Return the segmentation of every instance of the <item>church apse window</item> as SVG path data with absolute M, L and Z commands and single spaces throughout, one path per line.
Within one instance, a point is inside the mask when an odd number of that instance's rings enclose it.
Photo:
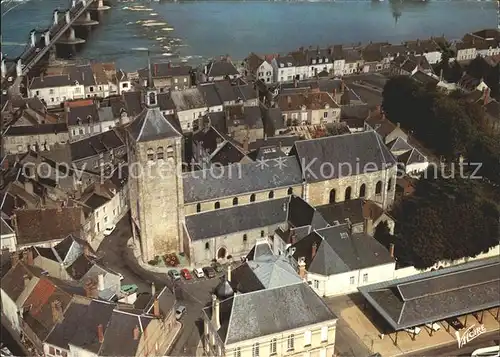
M 290 187 L 287 192 L 288 195 L 292 195 L 293 193 L 293 188 Z
M 238 198 L 236 197 L 234 198 L 233 199 L 233 206 L 239 205 L 238 204 Z
M 201 212 L 201 205 L 199 202 L 196 206 L 196 211 L 197 213 Z
M 382 190 L 382 181 L 378 181 L 376 185 L 376 187 L 375 194 L 377 195 L 381 194 Z
M 214 207 L 214 209 L 219 209 L 220 207 L 220 202 L 215 202 Z
M 330 191 L 329 198 L 329 203 L 335 203 L 336 201 L 336 193 L 335 189 L 333 189 Z
M 206 242 L 205 245 L 205 249 L 208 250 L 210 249 L 210 245 L 209 242 Z
M 250 202 L 255 202 L 255 196 L 256 198 L 255 194 L 251 194 L 250 198 Z
M 163 160 L 164 158 L 164 152 L 163 147 L 158 147 L 157 152 L 157 159 L 159 160 Z
M 351 198 L 351 191 L 352 191 L 350 186 L 346 188 L 345 193 L 345 200 L 350 200 Z
M 147 150 L 147 155 L 148 161 L 154 161 L 155 157 L 153 149 L 152 150 L 151 148 Z
M 274 191 L 270 191 L 268 197 L 269 199 L 273 199 L 274 197 Z

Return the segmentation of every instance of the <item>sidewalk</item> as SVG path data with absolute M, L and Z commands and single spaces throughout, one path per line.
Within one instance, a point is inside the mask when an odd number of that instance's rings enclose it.
M 172 346 L 179 334 L 182 327 L 181 323 L 177 321 L 176 320 L 172 328 L 172 332 L 169 337 L 159 349 L 161 351 L 165 351 L 163 355 L 168 355 Z

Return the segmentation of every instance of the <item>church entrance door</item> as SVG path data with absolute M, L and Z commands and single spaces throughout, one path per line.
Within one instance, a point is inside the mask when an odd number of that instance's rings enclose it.
M 220 248 L 218 251 L 217 257 L 218 259 L 222 259 L 226 257 L 226 253 L 227 253 L 225 248 Z

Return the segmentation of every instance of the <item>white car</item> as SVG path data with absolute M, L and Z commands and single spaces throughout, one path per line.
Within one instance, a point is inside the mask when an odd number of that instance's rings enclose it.
M 186 311 L 186 307 L 182 305 L 178 307 L 177 308 L 175 314 L 177 320 L 180 320 L 183 315 Z
M 440 330 L 440 326 L 436 323 L 431 323 L 433 324 L 428 323 L 424 325 L 435 332 Z
M 202 269 L 201 268 L 197 268 L 193 270 L 194 274 L 197 278 L 202 278 L 204 277 L 204 273 Z
M 500 357 L 500 346 L 494 346 L 490 347 L 482 348 L 476 350 L 472 352 L 471 356 L 474 357 Z
M 416 327 L 403 329 L 407 332 L 411 334 L 413 334 L 418 335 L 420 332 L 421 330 L 418 326 Z
M 111 226 L 106 227 L 103 232 L 103 233 L 105 236 L 109 236 L 115 229 L 116 227 L 115 225 L 111 225 Z

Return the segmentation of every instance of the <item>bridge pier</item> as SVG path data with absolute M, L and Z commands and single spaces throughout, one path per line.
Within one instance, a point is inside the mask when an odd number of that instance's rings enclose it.
M 103 0 L 98 0 L 97 3 L 97 7 L 95 9 L 98 11 L 102 11 L 109 10 L 110 8 L 110 6 L 105 5 Z
M 6 77 L 7 70 L 6 63 L 4 58 L 2 58 L 1 63 L 1 75 L 2 79 Z
M 36 32 L 37 31 L 33 30 L 30 33 L 30 43 L 31 47 L 35 47 L 36 45 Z
M 21 59 L 18 59 L 17 63 L 16 64 L 16 73 L 17 77 L 22 77 L 23 73 L 22 75 L 22 70 L 23 68 Z
M 73 25 L 76 26 L 94 26 L 99 24 L 99 22 L 95 20 L 92 19 L 91 16 L 90 12 L 87 12 L 79 18 L 74 21 Z
M 68 31 L 68 34 L 66 38 L 62 38 L 57 41 L 57 43 L 69 45 L 75 45 L 85 43 L 85 40 L 80 38 L 76 37 L 75 33 L 75 29 L 72 27 L 70 27 Z

